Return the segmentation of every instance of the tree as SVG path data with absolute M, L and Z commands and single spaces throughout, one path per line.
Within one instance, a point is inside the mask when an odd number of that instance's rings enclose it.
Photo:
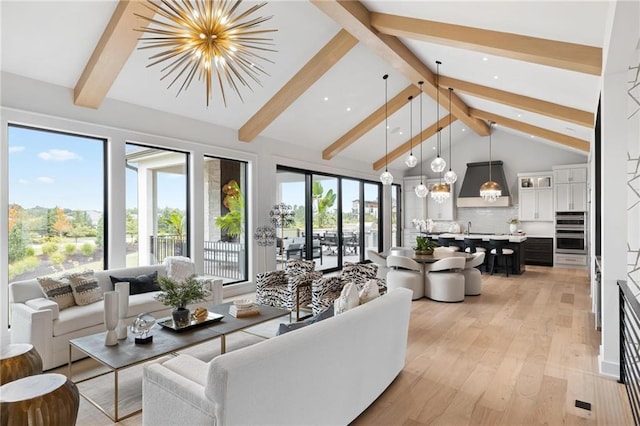
M 104 235 L 104 224 L 103 215 L 101 215 L 98 221 L 97 225 L 97 229 L 95 243 L 96 241 L 96 246 L 101 247 L 103 247 Z
M 130 209 L 126 211 L 126 234 L 129 235 L 131 240 L 135 242 L 137 237 L 138 229 L 138 225 L 137 214 L 134 210 L 136 209 Z
M 11 204 L 9 207 L 8 230 L 10 232 L 12 231 L 13 227 L 22 222 L 23 214 L 23 209 L 20 205 L 16 204 Z
M 11 227 L 8 238 L 8 257 L 9 263 L 13 263 L 22 259 L 26 256 L 26 247 L 24 239 L 23 225 L 20 221 Z
M 71 229 L 71 224 L 68 218 L 63 209 L 56 207 L 55 212 L 55 221 L 53 225 L 54 231 L 61 237 L 67 232 Z
M 173 235 L 184 236 L 185 232 L 184 216 L 182 212 L 177 209 L 165 208 L 162 213 L 159 219 L 159 231 L 162 229 L 165 233 Z
M 328 209 L 334 205 L 336 200 L 337 195 L 330 188 L 324 195 L 324 190 L 322 184 L 318 181 L 313 181 L 312 196 L 314 204 L 314 208 L 317 213 L 317 226 L 320 227 L 332 226 L 335 222 L 335 218 L 330 217 Z

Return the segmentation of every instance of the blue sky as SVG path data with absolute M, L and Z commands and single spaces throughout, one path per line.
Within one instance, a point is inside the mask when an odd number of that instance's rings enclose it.
M 47 208 L 60 207 L 75 210 L 103 210 L 103 163 L 103 140 L 13 126 L 9 126 L 9 203 L 16 203 L 27 209 L 39 206 Z M 161 174 L 158 178 L 158 208 L 170 207 L 185 208 L 185 176 Z M 135 207 L 137 195 L 135 179 L 130 179 L 127 175 L 127 207 Z

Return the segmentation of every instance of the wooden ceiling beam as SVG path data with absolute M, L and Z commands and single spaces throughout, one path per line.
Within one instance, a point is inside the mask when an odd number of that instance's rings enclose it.
M 356 141 L 361 137 L 383 121 L 385 118 L 385 106 L 383 105 L 346 133 L 330 145 L 330 146 L 323 150 L 322 156 L 324 160 L 329 160 L 333 158 Z M 412 96 L 416 97 L 420 94 L 419 89 L 412 85 L 410 85 L 390 100 L 387 105 L 388 109 L 388 114 L 391 115 L 400 109 L 409 102 L 407 97 Z
M 312 58 L 268 101 L 239 129 L 238 135 L 239 141 L 250 142 L 254 139 L 321 77 L 329 70 L 358 43 L 357 39 L 343 29 L 341 30 Z
M 436 99 L 436 91 L 434 75 L 427 66 L 396 37 L 379 33 L 371 24 L 370 19 L 371 13 L 360 1 L 314 0 L 309 0 L 316 6 L 360 41 L 381 57 L 409 81 L 417 85 L 418 81 L 425 81 L 423 89 L 431 98 Z M 452 114 L 478 134 L 484 136 L 488 135 L 489 129 L 486 123 L 470 116 L 466 104 L 454 94 L 452 101 Z M 448 95 L 440 98 L 440 104 L 448 110 Z M 440 94 L 446 94 L 443 90 Z
M 399 158 L 404 154 L 410 151 L 412 147 L 414 148 L 418 147 L 426 140 L 435 134 L 439 128 L 445 129 L 449 124 L 449 120 L 451 119 L 451 123 L 455 122 L 457 118 L 450 114 L 448 114 L 438 122 L 431 125 L 423 130 L 422 133 L 418 132 L 418 134 L 387 154 L 386 159 L 384 156 L 373 163 L 373 170 L 377 171 L 385 167 L 385 165 Z
M 382 33 L 389 35 L 414 39 L 482 52 L 490 54 L 593 75 L 600 76 L 602 71 L 602 49 L 597 47 L 489 30 L 394 15 L 375 13 L 370 13 L 370 20 L 371 26 Z
M 98 109 L 128 59 L 136 47 L 140 34 L 133 29 L 145 28 L 149 23 L 134 15 L 135 13 L 151 18 L 155 14 L 139 0 L 120 0 L 109 22 L 74 88 L 74 105 Z
M 440 76 L 439 83 L 441 88 L 452 88 L 458 92 L 466 93 L 472 96 L 507 105 L 520 109 L 532 112 L 590 128 L 594 127 L 594 114 L 589 112 L 517 94 L 448 77 Z
M 587 152 L 590 152 L 590 143 L 587 141 L 535 126 L 488 112 L 471 108 L 470 113 L 475 117 L 480 119 L 492 121 L 500 125 L 551 141 L 576 149 Z

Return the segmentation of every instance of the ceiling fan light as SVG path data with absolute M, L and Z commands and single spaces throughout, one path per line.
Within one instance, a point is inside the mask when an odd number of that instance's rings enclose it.
M 457 175 L 454 171 L 450 170 L 444 174 L 444 180 L 447 184 L 451 185 L 455 183 L 457 180 Z
M 443 158 L 438 156 L 431 163 L 431 168 L 434 173 L 438 173 L 443 172 L 446 166 L 446 162 Z
M 419 184 L 419 185 L 415 187 L 415 194 L 420 198 L 424 198 L 428 195 L 429 191 L 427 187 L 422 183 Z
M 380 179 L 383 185 L 391 185 L 393 181 L 393 177 L 391 173 L 387 171 L 386 171 L 381 174 Z
M 412 168 L 416 166 L 418 161 L 416 157 L 415 157 L 412 153 L 406 158 L 405 163 L 408 166 L 406 167 Z

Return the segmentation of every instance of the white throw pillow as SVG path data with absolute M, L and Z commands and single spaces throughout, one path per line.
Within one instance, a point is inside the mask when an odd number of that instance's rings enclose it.
M 358 306 L 360 302 L 357 287 L 353 282 L 348 282 L 343 288 L 339 297 L 334 302 L 334 310 L 336 315 Z
M 374 280 L 368 280 L 365 284 L 359 294 L 359 303 L 362 304 L 366 303 L 380 296 L 377 282 Z

